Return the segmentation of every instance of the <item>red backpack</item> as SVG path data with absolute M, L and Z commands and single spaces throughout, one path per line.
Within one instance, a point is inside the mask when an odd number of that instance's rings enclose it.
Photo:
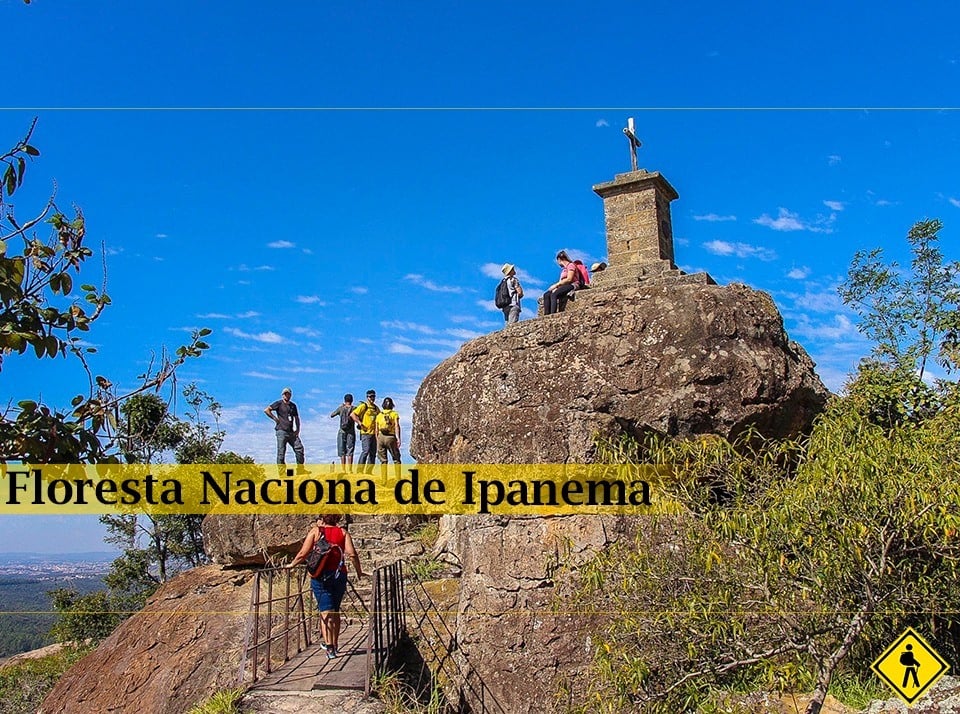
M 576 275 L 575 279 L 579 288 L 581 288 L 590 286 L 590 280 L 589 271 L 585 265 L 581 260 L 578 259 L 573 261 L 576 271 Z

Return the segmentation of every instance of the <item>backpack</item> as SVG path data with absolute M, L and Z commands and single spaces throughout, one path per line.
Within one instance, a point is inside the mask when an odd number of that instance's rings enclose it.
M 573 261 L 576 271 L 575 281 L 578 288 L 588 287 L 590 284 L 590 280 L 589 271 L 585 265 L 581 260 L 578 259 Z
M 503 278 L 496 288 L 494 301 L 497 308 L 502 309 L 509 307 L 511 304 L 511 299 L 507 282 L 507 278 Z
M 391 436 L 395 435 L 395 419 L 386 411 L 381 412 L 383 426 L 379 428 L 380 433 L 386 436 Z
M 339 416 L 340 418 L 340 430 L 346 432 L 353 431 L 355 423 L 351 417 L 353 410 L 353 406 L 347 409 L 343 408 L 347 405 L 341 405 Z
M 380 409 L 376 405 L 372 405 L 365 401 L 364 401 L 352 411 L 356 414 L 361 421 L 361 434 L 372 433 L 375 425 L 376 416 L 380 413 Z M 366 418 L 367 414 L 371 409 L 373 416 L 369 424 L 369 429 L 365 426 L 367 422 Z
M 325 571 L 338 571 L 343 561 L 343 555 L 342 548 L 338 545 L 330 543 L 326 538 L 324 528 L 320 528 L 319 536 L 305 559 L 304 563 L 311 578 L 317 578 Z

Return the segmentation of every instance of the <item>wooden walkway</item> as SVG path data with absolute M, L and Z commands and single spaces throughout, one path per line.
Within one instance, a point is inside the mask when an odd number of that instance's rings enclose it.
M 252 689 L 257 690 L 290 691 L 308 691 L 318 689 L 353 689 L 364 690 L 367 664 L 367 619 L 353 618 L 348 624 L 346 616 L 340 638 L 339 656 L 331 660 L 327 658 L 326 652 L 316 643 L 255 683 Z

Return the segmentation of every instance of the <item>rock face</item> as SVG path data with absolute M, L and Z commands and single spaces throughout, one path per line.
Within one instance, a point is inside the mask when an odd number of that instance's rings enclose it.
M 635 287 L 582 293 L 576 310 L 526 321 L 469 342 L 427 376 L 415 398 L 411 453 L 424 463 L 555 463 L 591 460 L 595 434 L 640 433 L 649 430 L 680 436 L 711 433 L 731 438 L 750 426 L 771 437 L 794 436 L 807 429 L 829 396 L 805 351 L 787 337 L 778 311 L 768 295 L 743 286 L 676 285 Z
M 716 434 L 730 439 L 751 426 L 770 437 L 794 437 L 808 428 L 829 397 L 804 349 L 789 340 L 776 307 L 768 295 L 740 285 L 648 285 L 582 292 L 575 310 L 521 323 L 468 343 L 426 377 L 416 398 L 411 451 L 419 461 L 438 463 L 547 463 L 592 461 L 595 435 L 639 434 L 651 430 L 670 435 Z M 569 578 L 580 564 L 615 541 L 649 527 L 643 518 L 584 516 L 515 519 L 471 516 L 444 516 L 437 548 L 440 559 L 459 566 L 461 577 L 454 637 L 459 674 L 455 694 L 475 707 L 500 703 L 485 710 L 522 713 L 564 710 L 564 704 L 578 703 L 577 682 L 583 681 L 592 656 L 591 634 L 603 626 L 602 617 L 585 617 L 564 607 L 565 585 L 554 565 L 563 562 Z M 566 692 L 568 699 L 559 703 L 558 692 Z
M 273 557 L 298 551 L 306 534 L 317 518 L 309 515 L 211 515 L 204 519 L 202 526 L 204 549 L 214 563 L 233 566 L 264 565 Z
M 225 571 L 217 566 L 207 566 L 189 571 L 171 580 L 158 590 L 141 612 L 128 619 L 97 648 L 68 671 L 46 698 L 40 711 L 44 714 L 89 714 L 93 712 L 137 712 L 153 714 L 180 714 L 218 689 L 236 686 L 250 595 L 251 573 Z
M 454 562 L 462 568 L 451 657 L 457 662 L 457 677 L 448 690 L 449 701 L 462 701 L 474 711 L 524 713 L 566 711 L 565 704 L 577 702 L 592 655 L 591 635 L 597 631 L 598 618 L 578 612 L 575 604 L 558 596 L 566 593 L 566 580 L 577 567 L 620 538 L 632 537 L 641 524 L 638 518 L 613 516 L 507 517 L 490 516 L 442 516 L 438 547 L 440 559 Z M 559 702 L 556 695 L 566 689 L 570 701 Z
M 230 566 L 264 565 L 272 558 L 279 556 L 291 556 L 297 553 L 305 536 L 315 521 L 315 516 L 299 515 L 260 516 L 256 515 L 228 515 L 205 517 L 202 526 L 205 551 L 215 563 Z M 356 516 L 351 519 L 349 530 L 364 568 L 368 570 L 399 559 L 421 554 L 424 549 L 423 543 L 414 534 L 425 518 L 416 516 Z

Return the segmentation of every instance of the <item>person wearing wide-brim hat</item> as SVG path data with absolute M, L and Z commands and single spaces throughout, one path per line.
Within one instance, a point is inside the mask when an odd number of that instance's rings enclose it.
M 506 324 L 515 323 L 519 321 L 519 316 L 521 312 L 521 300 L 523 296 L 523 289 L 516 275 L 515 265 L 506 262 L 502 267 L 501 271 L 505 277 L 504 278 L 509 297 L 509 304 L 502 308 Z

